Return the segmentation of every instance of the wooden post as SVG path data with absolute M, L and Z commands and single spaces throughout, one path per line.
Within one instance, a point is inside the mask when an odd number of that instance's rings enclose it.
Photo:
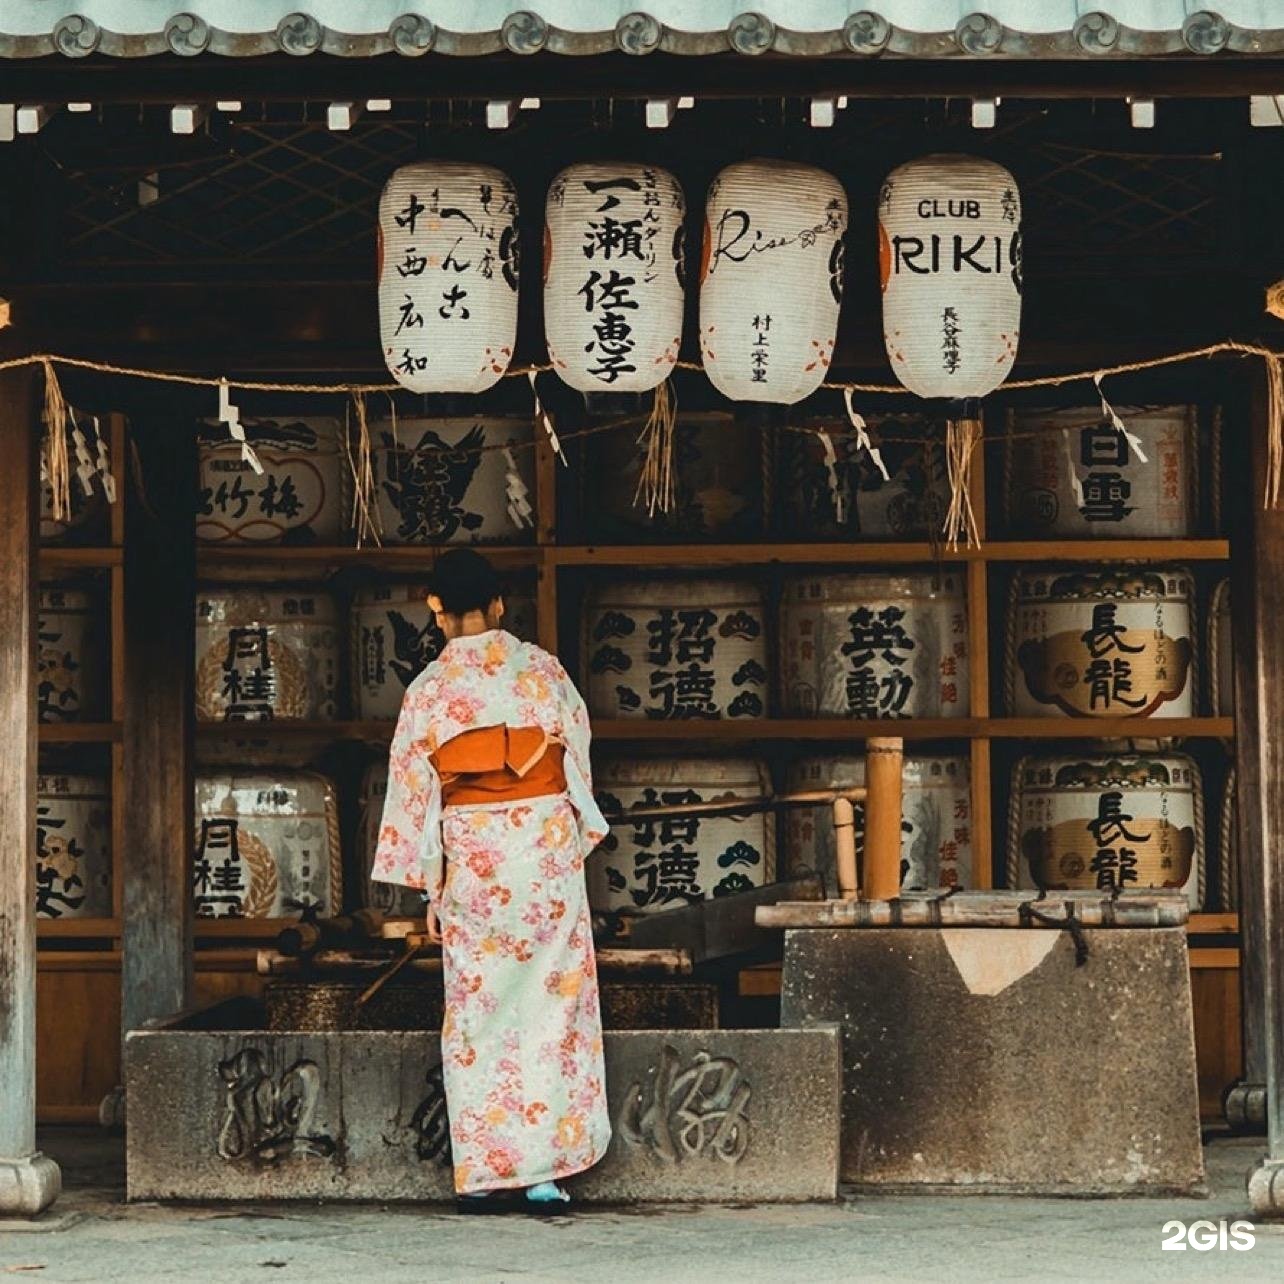
M 122 1033 L 188 1006 L 192 971 L 192 907 L 195 527 L 197 476 L 195 433 L 190 424 L 140 419 L 131 426 L 143 483 L 129 503 L 124 582 L 127 634 L 123 742 L 126 765 L 123 871 Z
M 58 1166 L 36 1150 L 35 1125 L 36 1055 L 36 896 L 34 850 L 36 822 L 37 728 L 35 662 L 39 424 L 37 408 L 39 381 L 30 367 L 0 373 L 0 622 L 0 794 L 0 1212 L 33 1215 L 50 1206 L 62 1189 Z
M 858 882 L 855 835 L 855 814 L 853 802 L 848 798 L 836 798 L 832 804 L 832 817 L 835 833 L 836 855 L 835 866 L 840 899 L 855 900 L 858 896 Z
M 901 738 L 875 737 L 866 741 L 866 783 L 863 900 L 892 900 L 899 896 L 900 888 L 903 746 Z
M 1255 374 L 1251 418 L 1252 488 L 1243 506 L 1252 510 L 1253 541 L 1249 566 L 1237 558 L 1233 616 L 1237 649 L 1236 713 L 1246 718 L 1236 728 L 1241 835 L 1258 843 L 1241 841 L 1241 928 L 1245 966 L 1255 956 L 1260 967 L 1261 1021 L 1257 1029 L 1262 1041 L 1266 1095 L 1267 1154 L 1248 1178 L 1248 1194 L 1254 1213 L 1264 1217 L 1284 1217 L 1284 744 L 1278 730 L 1284 723 L 1284 586 L 1284 509 L 1265 509 L 1262 502 L 1268 451 L 1267 389 L 1262 371 Z

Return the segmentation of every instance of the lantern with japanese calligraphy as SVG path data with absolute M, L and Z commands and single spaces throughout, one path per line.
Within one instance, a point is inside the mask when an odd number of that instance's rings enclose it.
M 1153 888 L 1184 888 L 1194 909 L 1205 903 L 1205 859 L 1202 781 L 1196 762 L 1181 754 L 1146 755 L 1130 754 L 1113 757 L 1025 757 L 1014 768 L 1007 856 L 1007 885 L 1021 889 L 1122 891 Z
M 1211 712 L 1216 716 L 1234 716 L 1234 673 L 1229 580 L 1223 579 L 1214 586 L 1210 602 L 1208 629 L 1208 640 Z
M 716 389 L 736 401 L 794 404 L 819 388 L 832 361 L 843 289 L 843 260 L 848 211 L 845 191 L 835 176 L 812 166 L 787 161 L 758 159 L 728 166 L 715 178 L 708 191 L 701 270 L 700 341 L 704 369 Z
M 331 780 L 310 772 L 277 771 L 270 773 L 199 773 L 195 782 L 195 818 L 194 899 L 197 918 L 271 918 L 313 909 L 323 914 L 337 913 L 342 907 L 342 858 L 336 794 Z
M 972 887 L 970 766 L 967 758 L 947 756 L 908 756 L 904 759 L 901 858 L 903 890 Z M 835 832 L 831 807 L 790 807 L 784 814 L 784 865 L 788 878 L 812 871 L 821 875 L 827 896 L 838 897 Z M 864 787 L 866 761 L 859 755 L 807 757 L 789 765 L 786 784 L 790 792 L 806 792 Z M 855 805 L 857 852 L 863 852 L 863 804 Z
M 381 340 L 388 369 L 402 386 L 417 393 L 478 393 L 490 387 L 507 371 L 516 342 L 519 255 L 516 193 L 510 178 L 494 168 L 479 164 L 433 161 L 405 165 L 390 176 L 380 199 L 378 289 Z
M 664 169 L 634 162 L 614 164 L 587 163 L 570 166 L 554 179 L 547 195 L 544 246 L 544 316 L 549 358 L 555 371 L 571 387 L 582 392 L 642 393 L 653 389 L 667 377 L 678 360 L 683 320 L 684 194 L 676 179 Z
M 246 588 L 205 590 L 197 599 L 196 638 L 196 703 L 198 720 L 255 722 L 283 719 L 329 720 L 337 717 L 336 691 L 340 664 L 337 608 L 331 595 L 309 589 L 273 591 Z
M 764 591 L 749 581 L 704 580 L 618 582 L 589 594 L 583 619 L 582 653 L 587 665 L 586 699 L 592 714 L 598 717 L 690 720 L 762 718 L 768 714 L 768 683 Z
M 340 543 L 350 503 L 352 473 L 341 446 L 339 421 L 327 418 L 306 419 L 247 419 L 240 422 L 263 471 L 258 474 L 243 455 L 241 444 L 229 435 L 226 422 L 208 420 L 198 428 L 200 497 L 196 522 L 197 541 L 211 544 Z
M 440 652 L 446 642 L 426 601 L 426 588 L 405 583 L 379 586 L 357 592 L 352 605 L 350 643 L 351 685 L 355 718 L 366 720 L 396 720 L 407 687 Z M 535 641 L 535 604 L 531 593 L 504 594 L 503 628 L 522 640 Z
M 969 495 L 971 463 L 981 433 L 978 400 L 1001 385 L 1014 363 L 1019 341 L 1022 281 L 1021 203 L 1016 183 L 1005 168 L 987 159 L 938 153 L 895 168 L 881 186 L 878 203 L 878 255 L 883 298 L 883 330 L 888 359 L 898 380 L 919 397 L 948 399 L 951 403 L 945 442 L 951 463 L 951 502 L 944 526 L 952 546 L 964 535 L 971 544 L 981 538 Z
M 42 582 L 38 597 L 37 659 L 37 719 L 43 723 L 95 720 L 106 716 L 107 679 L 103 613 L 99 599 L 89 589 Z
M 1008 612 L 1006 681 L 1009 710 L 1017 716 L 1165 718 L 1194 716 L 1194 585 L 1188 570 L 1169 567 L 1121 567 L 1089 571 L 1066 570 L 1050 567 L 1020 570 L 1012 583 Z
M 359 822 L 357 840 L 364 885 L 364 905 L 380 911 L 387 916 L 422 918 L 425 908 L 424 895 L 415 889 L 374 880 L 371 876 L 375 859 L 388 783 L 388 768 L 386 759 L 371 765 L 363 774 L 359 794 Z
M 520 543 L 534 540 L 534 430 L 530 419 L 479 416 L 448 418 L 400 418 L 371 425 L 378 525 L 386 544 L 481 543 Z
M 36 865 L 36 914 L 40 919 L 96 918 L 112 915 L 110 792 L 107 780 L 103 776 L 47 771 L 37 777 Z
M 785 584 L 780 616 L 781 690 L 789 713 L 801 716 L 847 717 L 860 719 L 943 718 L 966 716 L 969 711 L 968 635 L 964 579 L 956 570 L 934 574 L 843 574 L 801 577 Z
M 760 801 L 771 795 L 771 777 L 765 763 L 753 758 L 646 757 L 631 756 L 605 759 L 595 770 L 595 795 L 611 825 L 610 833 L 587 862 L 588 893 L 594 909 L 647 913 L 732 894 L 767 884 L 775 880 L 775 820 L 767 809 L 748 814 L 613 822 L 632 808 L 731 800 Z
M 1107 538 L 1134 537 L 1170 538 L 1194 535 L 1197 523 L 1196 468 L 1198 453 L 1198 424 L 1195 406 L 1120 407 L 1117 411 L 1136 445 L 1108 418 L 1103 417 L 1099 403 L 1093 407 L 1047 410 L 1014 410 L 1008 414 L 1004 473 L 1009 527 L 1017 534 Z

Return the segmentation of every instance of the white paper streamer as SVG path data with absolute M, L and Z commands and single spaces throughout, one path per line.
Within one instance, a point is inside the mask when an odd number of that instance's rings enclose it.
M 115 480 L 111 470 L 110 455 L 107 442 L 102 432 L 99 417 L 93 416 L 91 420 L 95 436 L 96 452 L 96 465 L 102 487 L 108 503 L 115 504 L 117 496 Z
M 1062 428 L 1062 435 L 1071 486 L 1074 494 L 1076 506 L 1081 508 L 1086 504 L 1082 482 L 1079 476 L 1071 442 L 1070 429 Z
M 533 526 L 533 511 L 529 499 L 529 491 L 519 472 L 517 462 L 513 450 L 506 446 L 503 452 L 506 465 L 506 475 L 505 479 L 508 516 L 518 530 Z
M 264 469 L 256 453 L 246 439 L 245 430 L 239 419 L 239 408 L 230 402 L 230 388 L 226 379 L 221 379 L 218 391 L 218 418 L 226 424 L 230 435 L 240 446 L 241 459 L 249 465 L 256 475 L 263 475 Z
M 1132 451 L 1140 462 L 1145 463 L 1149 462 L 1139 437 L 1129 429 L 1106 398 L 1102 386 L 1103 372 L 1097 372 L 1094 376 L 1094 383 L 1100 396 L 1103 414 L 1124 437 Z
M 536 371 L 530 369 L 528 376 L 533 398 L 535 419 L 542 425 L 549 439 L 551 447 L 565 466 L 568 462 L 563 452 L 550 415 L 546 412 L 538 395 L 536 384 Z
M 73 412 L 68 412 L 72 425 L 70 433 L 77 462 L 76 472 L 82 490 L 87 497 L 93 497 L 93 481 L 95 470 L 86 439 L 76 420 Z
M 844 388 L 843 393 L 846 411 L 856 436 L 857 449 L 866 451 L 885 481 L 890 480 L 890 476 L 882 458 L 880 450 L 873 444 L 868 432 L 866 421 L 855 409 L 852 389 Z
M 837 467 L 837 454 L 831 437 L 824 429 L 817 429 L 817 435 L 822 445 L 823 459 L 826 469 L 836 521 L 840 524 L 845 521 L 845 507 Z

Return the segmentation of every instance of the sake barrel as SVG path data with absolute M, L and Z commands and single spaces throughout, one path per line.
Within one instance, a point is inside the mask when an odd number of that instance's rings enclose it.
M 37 708 L 39 721 L 45 723 L 103 719 L 107 713 L 107 648 L 100 602 L 96 595 L 82 588 L 42 583 L 38 595 L 37 654 Z
M 1194 909 L 1203 904 L 1205 855 L 1202 785 L 1199 769 L 1192 759 L 1180 754 L 1149 755 L 1130 754 L 1106 757 L 1039 756 L 1020 759 L 1014 771 L 1007 861 L 1009 885 L 1019 888 L 1120 891 L 1154 888 L 1184 888 Z
M 1013 582 L 1009 604 L 1007 675 L 1011 710 L 1016 716 L 1117 717 L 1187 717 L 1195 714 L 1193 655 L 1194 587 L 1188 571 L 1170 567 L 1119 567 L 1080 571 L 1038 567 L 1020 571 Z
M 351 614 L 350 647 L 352 695 L 355 717 L 365 720 L 396 720 L 407 686 L 440 652 L 446 642 L 426 601 L 426 587 L 401 583 L 368 588 L 355 595 Z M 535 602 L 530 594 L 505 594 L 504 628 L 523 640 L 535 641 Z
M 73 449 L 69 443 L 70 461 L 73 471 L 69 489 L 70 513 L 66 519 L 56 519 L 53 514 L 53 489 L 46 481 L 40 485 L 39 539 L 42 544 L 82 543 L 93 538 L 98 529 L 105 525 L 107 503 L 98 478 L 92 482 L 92 494 L 86 495 L 74 472 L 76 465 Z
M 198 541 L 209 544 L 337 544 L 343 542 L 351 496 L 351 468 L 344 455 L 339 420 L 331 418 L 275 419 L 242 419 L 246 437 L 263 469 L 259 474 L 242 455 L 241 448 L 222 421 L 206 421 L 198 428 L 199 496 L 196 531 Z
M 846 418 L 806 419 L 780 433 L 780 506 L 787 533 L 796 537 L 838 539 L 859 536 L 905 540 L 934 538 L 941 529 L 950 498 L 943 448 L 938 440 L 933 441 L 931 423 L 920 415 L 866 415 L 870 439 L 878 449 L 890 476 L 885 480 L 866 449 L 860 447 Z
M 901 885 L 904 890 L 973 887 L 970 770 L 968 758 L 953 756 L 918 755 L 904 758 L 901 839 Z M 790 808 L 783 813 L 785 872 L 790 878 L 810 871 L 820 873 L 828 897 L 838 897 L 835 833 L 830 805 L 809 808 Z M 865 786 L 865 759 L 854 755 L 809 756 L 792 764 L 787 771 L 787 789 L 793 792 L 845 789 Z M 858 860 L 864 852 L 864 804 L 855 805 Z
M 587 703 L 596 717 L 668 719 L 749 719 L 767 716 L 769 706 L 764 594 L 759 586 L 746 581 L 700 579 L 621 582 L 593 590 L 586 602 L 582 653 L 587 659 Z
M 616 823 L 589 861 L 589 889 L 593 909 L 650 913 L 758 887 L 775 880 L 775 819 L 768 813 L 760 812 L 743 816 L 676 817 L 660 820 Z M 634 808 L 740 799 L 759 800 L 771 794 L 770 776 L 764 763 L 752 758 L 710 758 L 686 756 L 657 758 L 614 757 L 601 762 L 595 770 L 595 793 L 607 817 Z
M 586 527 L 592 538 L 606 541 L 731 540 L 761 536 L 764 528 L 764 436 L 755 426 L 722 413 L 690 413 L 677 416 L 673 445 L 674 503 L 668 512 L 651 512 L 635 503 L 643 459 L 635 428 L 596 434 L 585 439 L 586 466 L 579 471 Z
M 391 917 L 423 917 L 425 913 L 425 899 L 417 890 L 374 880 L 371 875 L 377 850 L 383 810 L 388 786 L 388 766 L 386 760 L 371 765 L 364 773 L 361 781 L 359 798 L 360 814 L 358 833 L 359 854 L 364 881 L 364 904 Z
M 1234 716 L 1234 679 L 1229 580 L 1221 580 L 1215 585 L 1210 602 L 1208 633 L 1208 663 L 1211 691 L 1210 702 L 1214 716 Z
M 340 662 L 337 611 L 334 599 L 326 593 L 306 589 L 275 591 L 246 588 L 205 590 L 197 598 L 196 647 L 196 685 L 197 717 L 202 720 L 259 721 L 282 719 L 324 720 L 337 718 L 336 692 Z
M 36 917 L 49 920 L 111 917 L 113 910 L 111 855 L 110 791 L 107 779 L 101 775 L 43 772 L 37 778 L 36 861 Z
M 1007 421 L 1005 480 L 1009 523 L 1015 533 L 1045 536 L 1104 538 L 1146 537 L 1170 538 L 1195 535 L 1198 519 L 1196 484 L 1198 429 L 1196 407 L 1189 405 L 1117 408 L 1118 415 L 1141 444 L 1141 455 L 1110 420 L 1103 418 L 1099 402 L 1095 407 L 1010 411 Z
M 237 773 L 198 773 L 195 783 L 195 814 L 196 822 L 194 872 L 195 914 L 201 918 L 268 918 L 295 915 L 310 907 L 327 916 L 342 909 L 342 861 L 336 796 L 332 781 L 316 773 L 287 771 L 251 772 Z
M 530 418 L 458 417 L 450 418 L 404 418 L 371 425 L 372 457 L 376 487 L 376 512 L 385 544 L 479 543 L 519 543 L 533 540 L 534 472 L 533 427 Z
M 781 689 L 789 714 L 867 719 L 940 718 L 964 716 L 969 712 L 968 642 L 964 580 L 958 572 L 941 573 L 843 574 L 799 577 L 786 584 L 781 605 L 780 641 Z

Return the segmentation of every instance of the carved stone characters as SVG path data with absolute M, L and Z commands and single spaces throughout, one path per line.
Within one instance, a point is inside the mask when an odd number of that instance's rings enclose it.
M 225 1104 L 217 1142 L 217 1154 L 225 1160 L 272 1164 L 291 1156 L 308 1155 L 329 1158 L 336 1152 L 334 1139 L 314 1129 L 321 1078 L 319 1067 L 310 1060 L 299 1060 L 278 1075 L 273 1075 L 268 1066 L 269 1054 L 251 1044 L 219 1063 L 218 1072 L 226 1086 Z

